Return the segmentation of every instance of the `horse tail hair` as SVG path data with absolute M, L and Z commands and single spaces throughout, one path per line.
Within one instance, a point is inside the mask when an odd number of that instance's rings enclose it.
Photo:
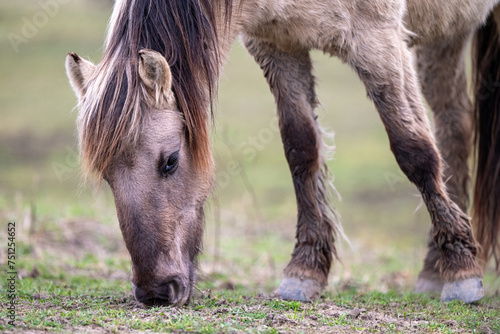
M 473 43 L 474 93 L 474 140 L 476 160 L 475 166 L 476 175 L 472 213 L 476 237 L 482 248 L 479 259 L 483 261 L 485 266 L 491 258 L 494 258 L 496 271 L 500 274 L 500 245 L 499 241 L 500 225 L 500 38 L 498 22 L 496 22 L 492 13 L 483 26 L 476 32 Z

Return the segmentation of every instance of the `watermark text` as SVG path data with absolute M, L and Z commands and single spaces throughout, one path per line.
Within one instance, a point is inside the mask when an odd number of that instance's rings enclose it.
M 7 243 L 7 279 L 6 292 L 8 301 L 6 305 L 8 322 L 9 325 L 15 326 L 16 314 L 16 297 L 17 299 L 16 286 L 17 275 L 16 266 L 16 223 L 12 221 L 8 223 L 7 230 L 7 236 L 8 234 Z

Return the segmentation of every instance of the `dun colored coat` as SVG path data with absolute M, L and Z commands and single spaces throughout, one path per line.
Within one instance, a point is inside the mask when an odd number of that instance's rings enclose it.
M 339 219 L 328 200 L 328 172 L 323 155 L 325 149 L 315 113 L 317 101 L 309 51 L 316 48 L 340 58 L 358 74 L 377 109 L 388 134 L 391 148 L 401 169 L 420 191 L 432 221 L 428 253 L 416 287 L 416 291 L 438 291 L 443 301 L 455 299 L 472 302 L 482 298 L 482 267 L 477 260 L 486 261 L 492 253 L 499 262 L 498 246 L 500 175 L 500 127 L 498 83 L 500 76 L 500 54 L 495 7 L 499 0 L 264 0 L 122 0 L 115 3 L 102 62 L 97 67 L 74 54 L 68 56 L 65 66 L 79 100 L 78 126 L 83 168 L 87 174 L 108 182 L 114 194 L 121 230 L 132 259 L 132 281 L 135 298 L 147 304 L 183 304 L 189 301 L 195 279 L 195 261 L 200 249 L 203 227 L 203 204 L 213 184 L 213 164 L 210 141 L 210 112 L 219 76 L 231 45 L 238 35 L 261 67 L 275 97 L 281 134 L 295 189 L 298 208 L 296 245 L 278 292 L 286 299 L 312 300 L 318 297 L 326 285 L 329 271 L 336 253 L 334 240 L 341 231 Z M 474 209 L 479 239 L 484 247 L 481 256 L 467 216 L 469 173 L 467 165 L 474 127 L 478 156 Z M 477 35 L 475 47 L 476 95 L 474 104 L 468 99 L 464 61 L 466 44 L 473 34 Z M 433 110 L 436 122 L 436 138 L 432 135 L 422 100 L 421 91 Z

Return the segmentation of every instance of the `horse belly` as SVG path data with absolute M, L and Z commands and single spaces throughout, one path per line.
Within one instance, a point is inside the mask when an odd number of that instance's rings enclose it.
M 466 35 L 477 28 L 484 22 L 488 15 L 500 1 L 500 0 L 449 0 L 445 1 L 439 0 L 407 0 L 407 13 L 405 19 L 406 27 L 416 35 L 414 43 L 424 43 L 435 42 L 436 40 L 449 39 L 459 35 Z

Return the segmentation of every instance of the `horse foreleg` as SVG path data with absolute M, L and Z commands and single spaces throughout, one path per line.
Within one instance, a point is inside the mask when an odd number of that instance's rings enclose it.
M 482 288 L 482 270 L 476 261 L 477 245 L 472 233 L 469 219 L 457 205 L 448 198 L 442 176 L 441 157 L 436 147 L 419 93 L 416 74 L 412 66 L 411 54 L 405 44 L 400 28 L 388 26 L 363 30 L 365 34 L 356 35 L 357 39 L 344 54 L 345 59 L 356 71 L 364 83 L 369 96 L 374 102 L 387 131 L 389 137 L 391 148 L 400 167 L 409 179 L 420 191 L 430 214 L 432 222 L 432 239 L 438 253 L 436 261 L 441 279 L 445 282 L 441 299 L 445 301 L 455 299 L 471 302 L 478 300 L 484 295 Z
M 467 36 L 462 36 L 452 42 L 418 46 L 416 49 L 419 77 L 424 95 L 434 113 L 436 140 L 445 163 L 444 170 L 444 181 L 451 199 L 466 213 L 468 203 L 468 188 L 470 181 L 468 163 L 471 145 L 472 121 L 472 104 L 468 96 L 465 66 L 465 56 Z M 443 283 L 440 277 L 437 262 L 439 255 L 436 246 L 432 240 L 432 231 L 431 231 L 427 254 L 415 288 L 415 292 L 436 292 L 441 293 Z
M 326 285 L 329 271 L 336 252 L 333 235 L 338 232 L 339 222 L 334 210 L 328 205 L 327 194 L 328 181 L 326 165 L 322 156 L 322 144 L 321 132 L 314 113 L 317 102 L 314 87 L 314 79 L 308 50 L 296 50 L 292 52 L 282 52 L 273 45 L 246 36 L 244 41 L 248 50 L 255 58 L 264 72 L 266 78 L 275 97 L 280 129 L 286 157 L 291 171 L 296 196 L 298 213 L 297 223 L 296 242 L 291 261 L 284 270 L 285 276 L 277 292 L 285 299 L 308 301 L 318 298 Z

